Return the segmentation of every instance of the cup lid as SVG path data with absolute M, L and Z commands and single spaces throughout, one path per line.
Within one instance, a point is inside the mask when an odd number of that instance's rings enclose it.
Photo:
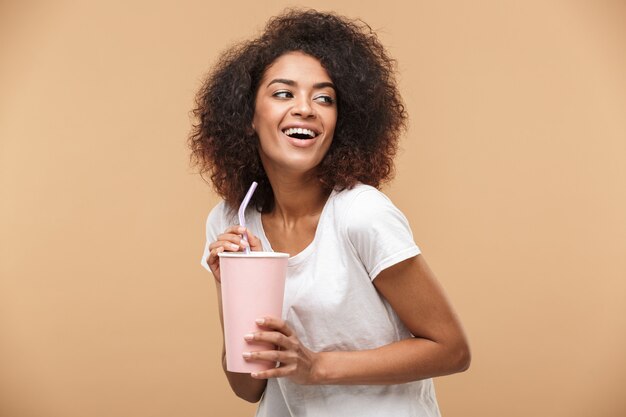
M 274 252 L 256 251 L 252 251 L 248 254 L 241 252 L 222 252 L 218 254 L 218 257 L 224 257 L 243 258 L 247 257 L 258 258 L 287 258 L 290 256 L 288 253 Z

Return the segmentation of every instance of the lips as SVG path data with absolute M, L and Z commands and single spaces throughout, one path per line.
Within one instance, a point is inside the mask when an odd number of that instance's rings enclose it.
M 300 148 L 305 148 L 314 145 L 321 136 L 321 134 L 311 129 L 301 128 L 288 128 L 281 131 L 291 145 Z
M 311 126 L 305 126 L 301 125 L 299 126 L 289 126 L 282 129 L 283 134 L 291 138 L 302 140 L 308 140 L 313 139 L 321 133 L 318 130 Z

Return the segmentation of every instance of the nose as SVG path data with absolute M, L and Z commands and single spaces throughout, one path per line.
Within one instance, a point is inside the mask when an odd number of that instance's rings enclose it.
M 303 97 L 298 98 L 300 99 L 295 100 L 291 112 L 292 115 L 297 116 L 304 118 L 310 118 L 315 117 L 315 111 L 311 104 L 310 99 Z

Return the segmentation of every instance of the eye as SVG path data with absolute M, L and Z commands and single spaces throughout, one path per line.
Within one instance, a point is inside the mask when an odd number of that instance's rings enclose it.
M 271 95 L 274 97 L 275 97 L 283 99 L 289 98 L 293 98 L 293 94 L 289 91 L 287 90 L 279 90 L 281 91 L 277 91 Z
M 321 95 L 314 98 L 315 101 L 320 102 L 326 104 L 333 104 L 335 101 L 331 96 L 327 95 Z

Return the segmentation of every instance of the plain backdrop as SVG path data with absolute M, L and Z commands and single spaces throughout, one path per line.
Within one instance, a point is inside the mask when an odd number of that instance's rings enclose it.
M 5 1 L 0 1 L 0 417 L 90 417 L 251 416 L 256 407 L 234 397 L 220 368 L 221 338 L 212 276 L 200 267 L 206 215 L 219 199 L 190 167 L 186 142 L 195 92 L 223 49 L 259 33 L 267 19 L 292 4 L 330 10 L 369 22 L 398 64 L 400 85 L 410 116 L 410 128 L 402 140 L 396 179 L 383 189 L 409 218 L 417 242 L 456 307 L 470 337 L 474 358 L 469 372 L 434 380 L 443 417 L 618 417 L 626 415 L 626 198 L 626 3 L 622 1 L 334 1 L 312 1 L 303 5 L 278 1 Z

